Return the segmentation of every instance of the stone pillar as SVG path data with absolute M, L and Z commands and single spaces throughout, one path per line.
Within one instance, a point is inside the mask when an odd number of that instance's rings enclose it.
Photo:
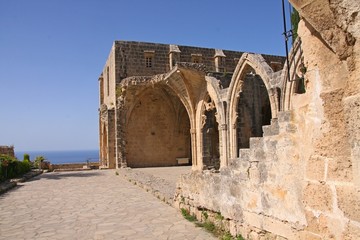
M 227 124 L 221 124 L 219 128 L 222 140 L 222 148 L 221 150 L 222 154 L 220 164 L 220 168 L 226 167 L 228 165 L 228 161 L 227 144 Z
M 225 58 L 226 56 L 221 49 L 215 49 L 215 53 L 214 57 L 215 63 L 215 71 L 218 72 L 225 72 L 226 69 L 224 68 L 225 66 Z
M 192 128 L 191 130 L 190 128 L 191 139 L 192 155 L 192 170 L 197 170 L 199 166 L 198 160 L 197 157 L 197 150 L 196 139 L 197 141 L 196 136 L 196 129 Z
M 127 167 L 126 154 L 126 131 L 125 133 L 126 125 L 126 119 L 125 98 L 125 91 L 123 91 L 123 95 L 121 96 L 117 99 L 116 114 L 116 168 L 125 168 Z
M 108 160 L 109 159 L 108 152 L 108 142 L 109 144 L 108 137 L 108 130 L 107 132 L 108 126 L 108 114 L 109 116 L 108 111 L 106 104 L 102 104 L 99 109 L 99 127 L 100 153 L 100 157 L 99 162 L 100 160 L 100 166 L 105 167 L 109 167 Z
M 237 136 L 237 116 L 233 122 L 235 123 L 231 124 L 232 129 L 231 140 L 232 142 L 231 147 L 232 149 L 230 150 L 232 154 L 231 158 L 236 158 L 238 157 L 238 153 Z
M 169 59 L 170 63 L 169 61 L 170 71 L 174 66 L 175 68 L 176 63 L 180 61 L 180 54 L 181 52 L 177 45 L 170 45 L 169 48 Z
M 107 164 L 106 164 L 108 168 L 116 168 L 116 113 L 115 109 L 112 108 L 107 110 L 107 117 L 108 121 L 107 122 L 107 138 L 106 142 L 107 160 Z

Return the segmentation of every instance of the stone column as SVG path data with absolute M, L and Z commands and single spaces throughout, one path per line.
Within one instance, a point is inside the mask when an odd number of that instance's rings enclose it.
M 126 154 L 126 130 L 125 132 L 126 126 L 126 119 L 125 98 L 125 91 L 124 94 L 117 99 L 116 114 L 116 167 L 119 168 L 125 168 L 127 167 Z
M 231 141 L 232 141 L 231 146 L 232 149 L 230 150 L 232 154 L 231 158 L 236 158 L 238 157 L 238 153 L 237 136 L 237 118 L 236 116 L 235 121 L 232 125 L 231 123 L 232 129 L 232 133 L 230 137 Z
M 196 129 L 192 128 L 191 130 L 190 128 L 191 139 L 192 155 L 192 170 L 197 170 L 198 168 L 197 150 L 196 143 Z
M 222 152 L 221 160 L 220 164 L 220 168 L 226 167 L 228 165 L 228 161 L 227 144 L 227 129 L 227 124 L 221 124 L 219 128 L 221 132 L 222 144 L 222 148 L 221 152 Z

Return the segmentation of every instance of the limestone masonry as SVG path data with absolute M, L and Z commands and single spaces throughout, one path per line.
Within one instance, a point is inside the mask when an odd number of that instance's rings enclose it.
M 104 168 L 192 165 L 192 172 L 183 176 L 178 184 L 175 199 L 176 207 L 187 209 L 201 219 L 205 210 L 213 221 L 221 214 L 223 226 L 234 235 L 240 234 L 248 239 L 360 239 L 360 14 L 360 6 L 357 1 L 290 0 L 301 16 L 298 32 L 299 36 L 290 53 L 290 73 L 283 57 L 232 51 L 162 44 L 121 41 L 115 41 L 99 80 L 100 92 L 99 124 L 100 138 L 100 165 Z
M 7 156 L 15 157 L 14 146 L 0 146 L 0 154 L 9 155 Z

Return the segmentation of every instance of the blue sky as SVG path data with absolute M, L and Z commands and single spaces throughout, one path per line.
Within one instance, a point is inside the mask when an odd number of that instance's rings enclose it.
M 0 145 L 14 145 L 16 151 L 43 150 L 86 150 L 98 148 L 98 78 L 114 40 L 128 40 L 186 45 L 280 55 L 284 55 L 281 1 L 255 0 L 250 1 L 230 0 L 223 1 L 207 0 L 184 0 L 180 1 L 162 0 L 40 0 L 0 0 L 0 101 L 1 105 L 0 120 Z

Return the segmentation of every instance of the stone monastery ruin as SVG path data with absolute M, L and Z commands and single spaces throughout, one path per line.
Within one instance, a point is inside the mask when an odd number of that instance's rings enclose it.
M 115 41 L 99 80 L 100 94 L 99 130 L 100 134 L 100 164 L 105 168 L 192 165 L 192 172 L 181 177 L 174 202 L 177 207 L 187 209 L 201 219 L 205 209 L 213 219 L 221 213 L 225 228 L 235 236 L 239 234 L 250 239 L 321 239 L 360 239 L 360 27 L 359 2 L 354 0 L 333 1 L 317 0 L 290 0 L 302 17 L 299 24 L 298 37 L 289 54 L 289 67 L 283 57 L 223 50 L 161 44 L 121 41 Z

